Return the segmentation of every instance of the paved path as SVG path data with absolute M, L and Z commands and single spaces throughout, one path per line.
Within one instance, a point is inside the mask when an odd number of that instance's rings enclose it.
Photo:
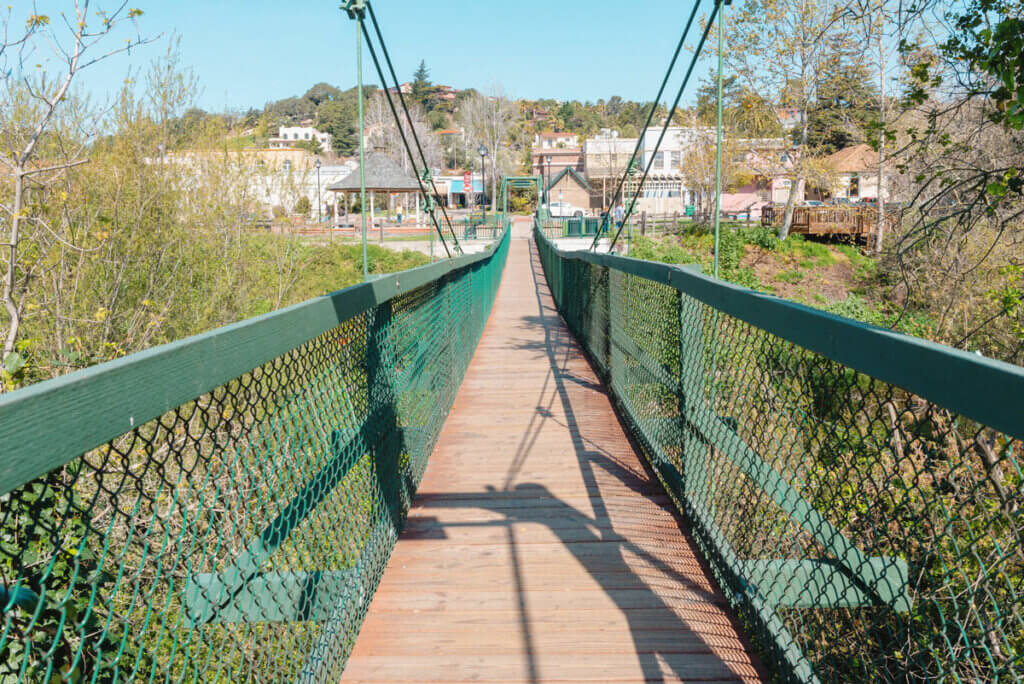
M 589 364 L 554 309 L 532 241 L 513 239 L 508 264 L 492 315 L 432 457 L 404 531 L 389 562 L 345 672 L 345 682 L 663 682 L 759 681 L 763 672 L 742 638 L 722 596 L 716 591 L 661 486 L 635 454 Z

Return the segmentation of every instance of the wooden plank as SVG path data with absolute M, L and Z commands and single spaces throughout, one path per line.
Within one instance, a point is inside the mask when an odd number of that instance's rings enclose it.
M 357 656 L 350 659 L 343 681 L 374 682 L 463 682 L 601 682 L 618 681 L 641 682 L 705 681 L 709 682 L 762 681 L 757 670 L 745 662 L 728 662 L 718 654 L 649 653 L 623 657 L 581 657 L 575 654 L 534 654 L 533 659 L 523 655 L 431 656 Z
M 726 601 L 708 575 L 667 495 L 634 451 L 612 409 L 610 400 L 554 309 L 529 243 L 514 240 L 495 308 L 430 461 L 408 519 L 372 603 L 344 675 L 344 681 L 440 682 L 463 681 L 522 682 L 761 681 L 764 671 L 738 629 Z

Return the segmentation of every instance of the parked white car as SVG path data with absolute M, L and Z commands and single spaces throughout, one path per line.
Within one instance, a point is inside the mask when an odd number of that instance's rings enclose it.
M 584 216 L 586 212 L 581 208 L 574 206 L 567 202 L 552 202 L 549 206 L 549 210 L 551 218 L 576 218 Z

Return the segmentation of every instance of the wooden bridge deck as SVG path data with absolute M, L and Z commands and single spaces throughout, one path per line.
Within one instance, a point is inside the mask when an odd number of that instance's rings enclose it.
M 494 310 L 429 465 L 406 526 L 387 567 L 344 674 L 348 682 L 564 682 L 761 681 L 764 673 L 694 550 L 685 529 L 659 483 L 636 455 L 593 371 L 554 308 L 532 241 L 512 240 L 509 260 Z

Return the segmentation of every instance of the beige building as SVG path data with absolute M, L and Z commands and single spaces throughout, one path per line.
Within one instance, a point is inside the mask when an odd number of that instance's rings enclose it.
M 831 196 L 835 198 L 846 198 L 853 201 L 862 200 L 877 200 L 879 196 L 878 152 L 865 143 L 840 150 L 826 158 L 825 161 L 836 175 L 836 179 L 831 190 Z M 888 200 L 890 195 L 888 188 L 882 187 L 883 199 Z
M 566 202 L 585 211 L 594 208 L 600 208 L 593 205 L 593 195 L 591 187 L 583 176 L 571 168 L 565 168 L 548 182 L 548 196 L 551 202 Z
M 579 173 L 583 173 L 584 169 L 582 152 L 581 148 L 573 148 L 549 149 L 533 149 L 531 155 L 531 166 L 533 174 L 542 176 L 546 182 L 559 174 L 566 168 L 570 168 Z

